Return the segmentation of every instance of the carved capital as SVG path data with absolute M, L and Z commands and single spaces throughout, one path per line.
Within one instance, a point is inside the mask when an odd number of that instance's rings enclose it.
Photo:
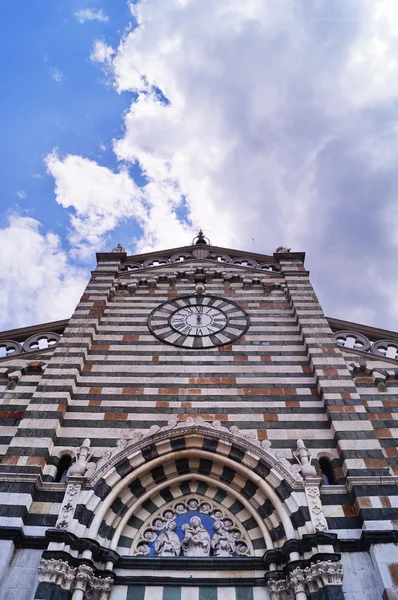
M 65 561 L 52 558 L 48 560 L 44 559 L 41 560 L 38 570 L 38 578 L 40 582 L 54 583 L 62 589 L 65 590 L 70 590 L 75 579 L 76 569 L 69 566 L 69 564 Z
M 320 561 L 314 564 L 313 568 L 315 572 L 322 580 L 323 586 L 334 585 L 334 586 L 342 584 L 343 576 L 343 567 L 340 562 L 324 561 Z
M 298 567 L 292 571 L 289 575 L 289 581 L 291 588 L 293 588 L 295 594 L 305 591 L 306 581 L 305 573 L 302 569 Z
M 284 577 L 283 571 L 278 572 L 279 578 L 275 577 L 267 581 L 267 588 L 270 594 L 271 600 L 289 600 L 299 593 L 313 594 L 328 586 L 338 586 L 342 584 L 343 574 L 343 568 L 341 562 L 325 561 L 319 561 L 303 569 L 298 567 Z

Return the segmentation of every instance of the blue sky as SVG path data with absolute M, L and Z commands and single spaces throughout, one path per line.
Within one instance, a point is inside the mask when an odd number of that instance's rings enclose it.
M 59 148 L 64 153 L 80 154 L 98 161 L 102 164 L 115 168 L 117 161 L 109 143 L 114 136 L 120 135 L 122 130 L 121 115 L 131 100 L 131 94 L 116 94 L 110 85 L 104 85 L 106 78 L 89 59 L 94 39 L 102 39 L 111 44 L 117 44 L 126 26 L 132 19 L 127 3 L 123 1 L 90 2 L 89 7 L 95 12 L 102 10 L 108 21 L 88 20 L 81 24 L 75 14 L 87 5 L 79 1 L 69 0 L 63 2 L 15 0 L 3 3 L 0 27 L 2 54 L 7 59 L 0 62 L 0 81 L 7 82 L 0 97 L 2 144 L 0 150 L 1 163 L 3 167 L 0 185 L 3 207 L 29 215 L 40 221 L 45 229 L 52 229 L 62 236 L 68 224 L 68 214 L 54 200 L 54 182 L 46 173 L 44 158 L 53 148 Z M 2 213 L 3 223 L 8 211 Z
M 398 196 L 398 7 L 395 0 L 225 0 L 111 0 L 15 0 L 3 3 L 0 22 L 2 48 L 0 110 L 1 151 L 0 274 L 0 329 L 69 317 L 80 296 L 97 250 L 109 250 L 120 241 L 131 253 L 185 245 L 200 226 L 215 244 L 270 254 L 279 244 L 307 253 L 307 267 L 327 315 L 396 330 L 398 326 Z

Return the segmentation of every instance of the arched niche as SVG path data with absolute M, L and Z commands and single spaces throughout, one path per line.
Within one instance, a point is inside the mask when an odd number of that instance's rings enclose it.
M 66 479 L 69 469 L 72 463 L 72 456 L 67 453 L 63 453 L 60 457 L 54 481 L 56 482 L 65 483 Z

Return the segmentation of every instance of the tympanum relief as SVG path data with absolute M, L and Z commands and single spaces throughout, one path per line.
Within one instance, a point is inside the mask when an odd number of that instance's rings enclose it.
M 250 543 L 246 538 L 245 533 L 241 526 L 219 506 L 207 500 L 201 501 L 194 498 L 179 501 L 152 519 L 150 524 L 138 535 L 138 540 L 133 548 L 133 555 L 168 557 L 177 557 L 181 556 L 190 557 L 230 557 L 250 555 Z

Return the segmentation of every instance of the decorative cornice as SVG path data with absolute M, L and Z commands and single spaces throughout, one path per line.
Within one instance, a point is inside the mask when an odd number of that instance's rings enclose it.
M 389 486 L 398 484 L 398 476 L 371 476 L 370 477 L 364 476 L 348 476 L 346 480 L 346 486 L 349 492 L 351 492 L 355 486 Z
M 59 334 L 63 332 L 69 321 L 69 319 L 60 320 L 52 322 L 44 323 L 26 327 L 8 330 L 4 331 L 0 333 L 0 341 L 7 339 L 12 339 L 18 341 L 22 341 L 34 335 L 44 332 L 51 331 Z
M 394 339 L 398 342 L 398 333 L 391 331 L 356 323 L 345 321 L 330 317 L 326 317 L 330 328 L 334 332 L 345 330 L 355 331 L 368 338 L 372 341 L 376 341 L 380 339 L 384 339 L 389 338 Z
M 59 492 L 64 492 L 67 487 L 66 483 L 43 481 L 41 474 L 37 474 L 21 473 L 15 472 L 17 473 L 0 473 L 0 482 L 11 483 L 31 483 L 35 485 L 36 489 L 40 491 Z
M 12 540 L 17 548 L 25 548 L 46 549 L 51 542 L 62 543 L 79 552 L 90 550 L 94 560 L 103 563 L 111 560 L 117 568 L 174 569 L 196 568 L 200 569 L 213 567 L 215 558 L 198 559 L 180 558 L 159 561 L 158 557 L 141 557 L 121 556 L 117 553 L 107 548 L 102 547 L 98 542 L 85 538 L 79 538 L 73 534 L 60 529 L 48 529 L 45 535 L 26 535 L 22 527 L 8 527 L 2 526 L 0 530 L 0 539 Z M 279 565 L 285 564 L 289 559 L 289 555 L 293 552 L 303 554 L 311 551 L 318 546 L 331 546 L 338 553 L 366 551 L 374 544 L 398 544 L 398 530 L 381 530 L 376 531 L 372 530 L 362 531 L 360 538 L 339 540 L 337 534 L 328 532 L 322 533 L 306 534 L 299 540 L 288 540 L 282 547 L 268 550 L 262 558 L 256 557 L 238 557 L 233 560 L 239 570 L 245 568 L 268 568 L 271 563 Z M 230 568 L 230 559 L 217 558 L 217 568 Z M 53 556 L 54 552 L 45 553 L 48 559 Z M 79 560 L 76 564 L 80 564 Z

